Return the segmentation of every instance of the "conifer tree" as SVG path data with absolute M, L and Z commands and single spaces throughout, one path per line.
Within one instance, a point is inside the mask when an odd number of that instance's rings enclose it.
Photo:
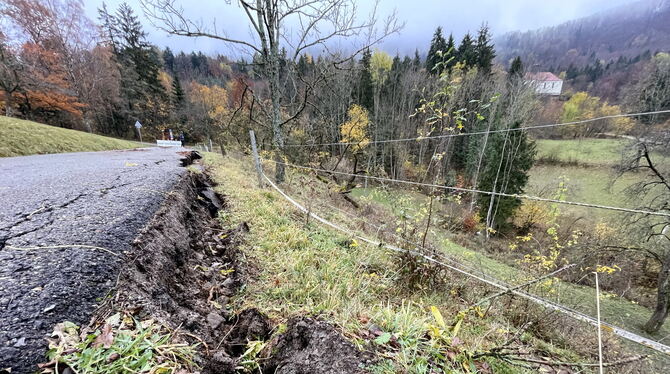
M 472 67 L 476 65 L 477 59 L 477 54 L 473 40 L 470 34 L 467 33 L 462 40 L 459 46 L 458 51 L 458 61 L 465 64 L 468 67 Z
M 180 108 L 183 104 L 185 100 L 185 94 L 181 85 L 178 75 L 175 75 L 173 80 L 172 83 L 172 93 L 173 103 L 175 107 Z
M 359 85 L 357 93 L 357 103 L 366 109 L 371 113 L 373 112 L 374 104 L 374 86 L 371 68 L 371 61 L 372 55 L 369 49 L 363 53 L 361 60 L 361 71 L 359 81 Z
M 508 73 L 509 78 L 512 79 L 522 77 L 524 72 L 524 67 L 521 59 L 518 55 L 512 62 L 509 70 Z
M 412 64 L 416 70 L 418 70 L 420 69 L 422 64 L 420 55 L 419 54 L 418 49 L 415 49 L 414 59 L 412 60 Z
M 476 65 L 481 73 L 490 73 L 492 68 L 494 57 L 495 59 L 495 51 L 494 46 L 491 41 L 491 37 L 488 25 L 482 25 L 482 27 L 480 28 L 475 48 L 476 54 Z
M 438 27 L 435 32 L 432 39 L 429 51 L 427 56 L 426 63 L 426 70 L 431 74 L 439 75 L 445 67 L 439 64 L 444 60 L 442 54 L 446 54 L 448 50 L 447 43 L 442 34 L 442 28 Z
M 536 153 L 535 143 L 528 137 L 526 131 L 511 131 L 491 135 L 490 144 L 487 148 L 486 163 L 478 185 L 480 190 L 511 194 L 522 194 L 529 178 L 528 171 L 532 168 Z M 493 196 L 482 193 L 479 198 L 480 216 L 488 218 L 487 226 L 495 228 L 505 224 L 521 203 L 520 199 L 512 197 Z M 521 124 L 516 121 L 510 128 L 519 128 Z
M 174 71 L 174 56 L 170 48 L 168 47 L 167 46 L 163 52 L 163 58 L 165 69 L 169 72 L 173 73 Z
M 445 62 L 446 68 L 450 71 L 455 65 L 458 61 L 457 50 L 456 51 L 455 41 L 453 37 L 453 34 L 450 33 L 447 43 L 446 48 L 446 52 L 448 53 L 448 57 L 447 57 Z
M 121 78 L 120 83 L 122 96 L 125 102 L 119 109 L 119 113 L 124 117 L 123 122 L 132 124 L 135 119 L 143 118 L 147 125 L 158 124 L 163 122 L 167 113 L 160 111 L 161 106 L 167 99 L 166 91 L 159 78 L 159 72 L 162 65 L 158 52 L 146 39 L 147 34 L 143 30 L 138 17 L 127 3 L 122 3 L 114 14 L 109 13 L 105 7 L 99 9 L 100 20 L 103 28 L 103 35 L 107 38 L 106 42 L 112 46 Z

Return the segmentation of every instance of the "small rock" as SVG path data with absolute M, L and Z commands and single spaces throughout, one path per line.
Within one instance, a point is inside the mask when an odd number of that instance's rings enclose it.
M 222 284 L 222 286 L 225 288 L 232 288 L 234 284 L 234 279 L 232 277 L 228 277 Z
M 45 308 L 44 307 L 43 313 L 46 313 L 51 311 L 55 309 L 56 305 L 57 304 L 52 304 L 50 305 Z
M 21 337 L 15 342 L 14 347 L 18 348 L 21 347 L 26 346 L 25 337 Z
M 225 319 L 219 314 L 215 312 L 210 312 L 207 316 L 207 322 L 211 329 L 215 329 L 219 327 L 224 321 Z

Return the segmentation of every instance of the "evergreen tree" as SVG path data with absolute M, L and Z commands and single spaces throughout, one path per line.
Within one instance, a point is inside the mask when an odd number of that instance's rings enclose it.
M 418 49 L 415 49 L 414 60 L 413 58 L 412 63 L 415 69 L 418 70 L 420 69 L 422 64 L 420 55 L 419 54 Z
M 310 64 L 311 58 L 305 54 L 302 54 L 299 58 L 299 60 L 297 66 L 297 70 L 301 76 L 306 76 L 308 73 L 310 69 Z
M 174 56 L 170 48 L 168 47 L 167 46 L 163 52 L 163 57 L 164 65 L 167 71 L 174 73 Z
M 180 83 L 179 77 L 175 74 L 172 84 L 172 93 L 173 103 L 175 107 L 180 108 L 183 104 L 185 100 L 185 94 L 182 87 Z
M 532 168 L 536 153 L 535 143 L 529 139 L 525 131 L 512 131 L 492 134 L 487 148 L 486 163 L 478 184 L 479 190 L 510 194 L 522 194 L 529 178 L 528 172 Z M 478 201 L 482 218 L 488 216 L 490 210 L 491 218 L 487 224 L 494 228 L 503 226 L 521 204 L 521 199 L 510 197 L 494 196 L 481 194 Z M 517 122 L 512 125 L 512 128 L 519 128 L 521 124 Z
M 566 72 L 566 79 L 571 80 L 575 78 L 579 75 L 579 70 L 571 63 L 568 68 Z
M 524 67 L 521 59 L 518 55 L 512 62 L 510 68 L 508 72 L 509 79 L 519 78 L 523 76 L 524 72 Z
M 110 14 L 104 6 L 99 10 L 100 18 L 106 40 L 112 47 L 121 78 L 120 85 L 124 104 L 117 109 L 122 122 L 132 124 L 134 120 L 142 118 L 147 125 L 157 125 L 164 122 L 166 113 L 160 110 L 161 105 L 167 98 L 165 90 L 158 77 L 160 69 L 163 64 L 156 48 L 147 42 L 145 33 L 138 18 L 128 4 L 122 3 L 114 14 Z
M 440 64 L 443 60 L 443 54 L 446 54 L 448 50 L 447 43 L 442 34 L 442 28 L 438 27 L 435 32 L 431 42 L 430 48 L 427 56 L 426 63 L 426 67 L 427 71 L 431 74 L 439 75 L 444 69 L 444 66 Z
M 487 25 L 482 25 L 482 27 L 480 28 L 475 48 L 476 52 L 476 64 L 480 72 L 485 73 L 490 73 L 492 68 L 494 57 L 495 59 L 495 51 L 494 46 L 491 41 L 491 38 L 489 28 Z
M 373 113 L 374 103 L 374 86 L 371 69 L 371 60 L 372 54 L 368 48 L 363 54 L 360 64 L 361 64 L 361 71 L 359 79 L 359 85 L 356 100 L 358 104 L 367 109 L 369 113 Z
M 115 17 L 118 34 L 118 40 L 120 44 L 118 48 L 122 63 L 126 63 L 133 66 L 144 88 L 155 93 L 162 93 L 164 90 L 158 79 L 158 73 L 160 69 L 160 64 L 156 50 L 146 40 L 147 33 L 143 31 L 140 21 L 130 6 L 126 3 L 122 3 L 116 13 Z
M 458 54 L 459 62 L 464 63 L 468 67 L 472 67 L 476 65 L 477 61 L 477 53 L 471 34 L 467 33 L 462 40 L 459 46 L 458 50 Z
M 455 66 L 458 61 L 457 50 L 456 51 L 455 41 L 453 37 L 453 34 L 450 33 L 447 43 L 446 47 L 446 51 L 448 54 L 448 56 L 445 63 L 446 64 L 446 68 L 450 71 Z

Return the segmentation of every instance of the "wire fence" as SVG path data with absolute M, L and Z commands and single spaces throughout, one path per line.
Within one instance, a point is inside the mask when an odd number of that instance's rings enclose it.
M 498 290 L 495 294 L 486 298 L 475 305 L 506 294 L 514 295 L 546 308 L 600 328 L 604 328 L 625 339 L 666 354 L 670 354 L 670 347 L 610 323 L 602 322 L 581 309 L 591 309 L 581 307 L 585 301 L 586 294 L 582 292 L 580 296 L 570 295 L 570 285 L 558 283 L 558 287 L 565 289 L 564 293 L 557 292 L 553 300 L 525 290 L 541 280 L 551 278 L 564 271 L 576 268 L 573 264 L 531 280 L 517 279 L 506 281 L 486 273 L 482 268 L 478 269 L 441 251 L 432 250 L 415 242 L 394 234 L 385 233 L 396 241 L 396 245 L 390 244 L 380 233 L 384 231 L 384 227 L 370 223 L 361 216 L 330 206 L 352 218 L 377 229 L 378 240 L 372 239 L 340 224 L 334 223 L 311 210 L 312 200 L 309 209 L 281 189 L 266 175 L 262 172 L 261 161 L 296 169 L 334 176 L 338 175 L 364 179 L 367 185 L 368 180 L 386 183 L 400 184 L 463 193 L 469 193 L 526 200 L 613 211 L 631 214 L 670 218 L 670 210 L 637 209 L 576 201 L 569 201 L 530 195 L 481 190 L 476 188 L 468 188 L 410 181 L 360 173 L 350 173 L 261 158 L 254 152 L 260 181 L 265 181 L 289 202 L 308 216 L 322 224 L 345 234 L 362 242 L 400 254 L 408 254 L 439 266 Z M 561 127 L 587 125 L 597 121 L 629 117 L 638 117 L 670 113 L 670 109 L 655 111 L 605 116 L 591 119 L 569 122 L 472 132 L 441 134 L 441 135 L 371 141 L 366 144 L 378 144 L 408 142 L 418 142 L 426 140 L 478 135 L 482 135 Z M 316 147 L 357 145 L 353 142 L 326 142 L 322 143 L 288 144 L 284 147 Z M 616 320 L 625 325 L 624 319 L 620 318 Z M 252 131 L 252 143 L 256 139 Z
M 616 211 L 621 212 L 666 217 L 670 217 L 670 212 L 654 211 L 619 207 L 588 203 L 545 198 L 521 194 L 514 194 L 457 187 L 425 183 L 360 174 L 349 173 L 310 167 L 272 160 L 264 158 L 261 160 L 298 169 L 308 170 L 330 174 L 349 176 L 385 182 L 405 184 L 423 187 L 435 188 L 458 192 L 464 192 L 475 193 L 493 196 L 508 197 L 559 204 Z
M 512 286 L 501 280 L 489 275 L 481 274 L 470 267 L 446 256 L 435 254 L 428 255 L 415 250 L 405 249 L 379 241 L 374 240 L 327 220 L 301 204 L 279 187 L 266 175 L 262 173 L 263 179 L 276 191 L 300 211 L 324 225 L 341 232 L 360 241 L 376 247 L 381 247 L 396 253 L 411 255 L 453 271 L 464 276 L 500 290 L 497 295 L 511 294 L 525 299 L 536 304 L 563 314 L 577 320 L 590 324 L 599 328 L 605 328 L 623 338 L 665 354 L 670 354 L 670 347 L 658 342 L 606 322 L 600 322 L 595 318 L 585 313 L 551 300 L 533 294 L 522 289 L 534 281 L 526 282 L 516 286 Z M 543 279 L 552 276 L 558 272 L 566 270 L 573 266 L 569 266 L 539 277 Z M 429 250 L 414 242 L 416 249 Z
M 368 142 L 367 144 L 383 144 L 388 143 L 411 142 L 458 137 L 480 135 L 484 135 L 496 133 L 504 133 L 551 128 L 571 126 L 584 125 L 599 121 L 611 119 L 636 117 L 649 116 L 661 114 L 669 114 L 670 110 L 659 110 L 646 112 L 611 115 L 588 119 L 561 123 L 527 126 L 514 128 L 498 129 L 483 131 L 456 133 L 431 136 L 422 136 L 410 138 L 378 140 Z M 355 142 L 330 142 L 326 143 L 309 143 L 287 144 L 283 147 L 310 147 L 325 146 L 348 145 L 355 145 L 360 144 Z

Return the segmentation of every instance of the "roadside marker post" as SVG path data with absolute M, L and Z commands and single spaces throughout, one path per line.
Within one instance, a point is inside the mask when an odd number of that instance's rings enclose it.
M 249 131 L 252 149 L 252 153 L 254 160 L 255 167 L 257 172 L 258 178 L 259 187 L 262 188 L 264 187 L 263 178 L 262 166 L 261 165 L 256 142 L 255 134 L 253 130 Z
M 135 126 L 139 134 L 140 142 L 141 143 L 143 143 L 142 138 L 141 132 L 142 124 L 138 121 L 136 121 Z

